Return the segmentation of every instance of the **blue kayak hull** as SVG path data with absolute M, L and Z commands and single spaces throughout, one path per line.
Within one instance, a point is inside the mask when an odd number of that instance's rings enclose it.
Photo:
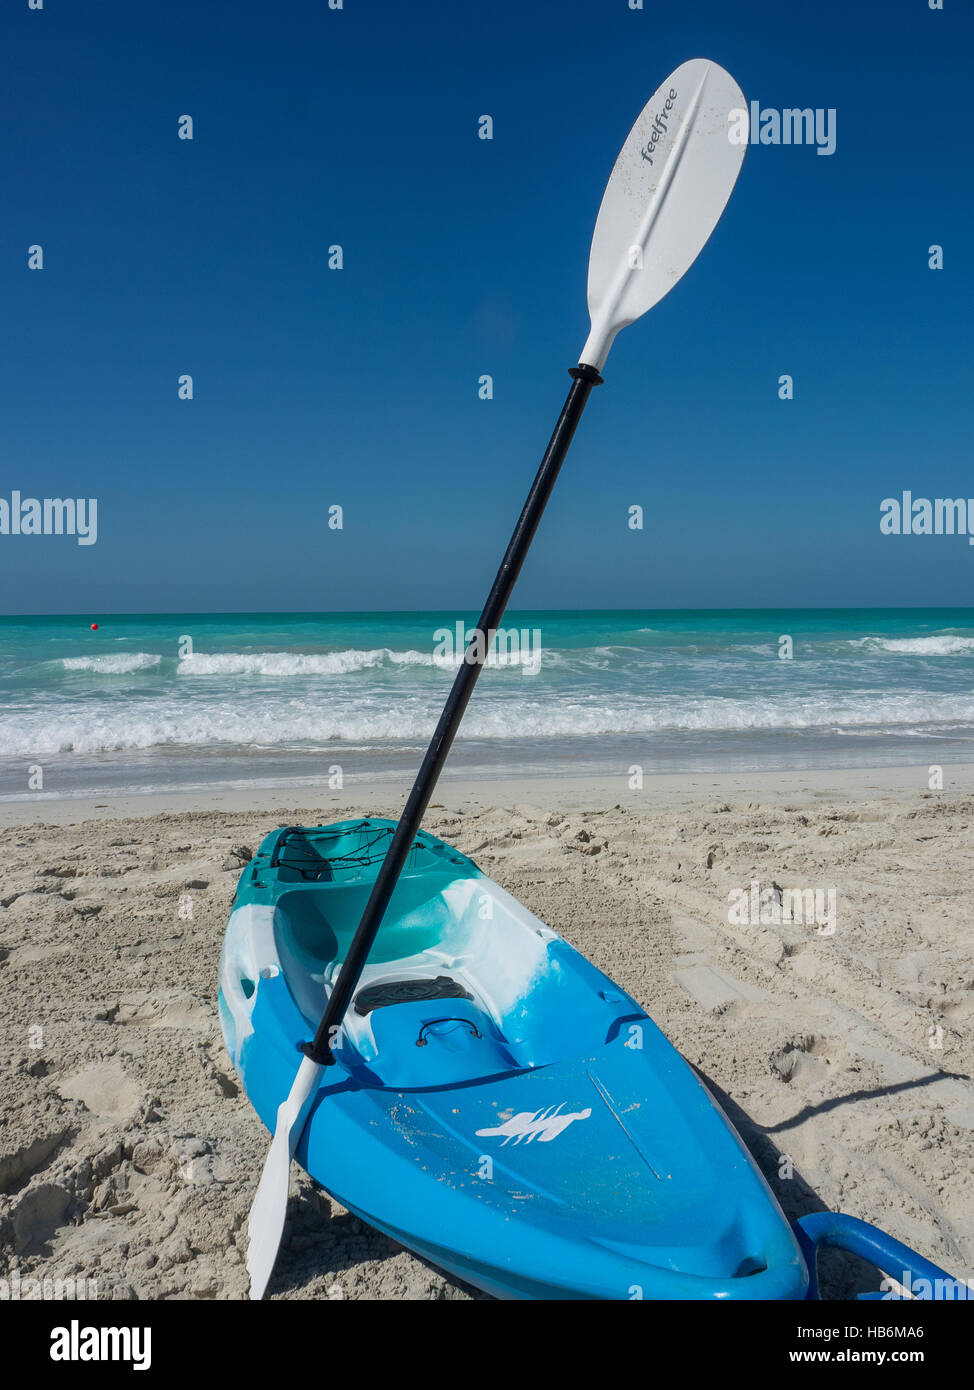
M 809 1285 L 805 1260 L 770 1190 L 733 1128 L 696 1075 L 634 1000 L 452 848 L 424 833 L 388 915 L 313 1105 L 295 1158 L 341 1205 L 438 1266 L 489 1293 L 506 1298 L 689 1299 L 804 1299 Z M 299 1045 L 312 1034 L 374 873 L 388 822 L 370 820 L 271 835 L 242 877 L 221 959 L 220 1014 L 228 1050 L 252 1105 L 270 1130 L 300 1063 Z

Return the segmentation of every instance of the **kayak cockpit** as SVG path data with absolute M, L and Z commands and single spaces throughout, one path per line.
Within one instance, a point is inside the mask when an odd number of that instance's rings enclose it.
M 554 933 L 479 871 L 462 875 L 447 867 L 404 878 L 396 892 L 343 1026 L 344 1041 L 368 1069 L 370 1082 L 393 1086 L 445 1084 L 470 1076 L 541 1066 L 604 1044 L 620 1018 L 642 1013 L 622 992 L 595 991 L 576 966 L 582 961 Z M 318 883 L 288 889 L 279 896 L 274 916 L 275 947 L 293 996 L 310 1027 L 319 1019 L 363 909 L 369 884 Z M 355 1071 L 355 1057 L 343 1054 L 343 1061 Z
M 340 1060 L 350 1071 L 366 1070 L 369 1085 L 429 1086 L 548 1065 L 604 1046 L 630 1020 L 645 1017 L 641 1009 L 551 930 L 456 850 L 422 831 L 401 875 L 341 1030 Z M 227 957 L 225 1000 L 245 1033 L 253 1002 L 243 981 L 257 979 L 265 961 L 250 961 L 245 941 L 252 933 L 264 957 L 270 954 L 311 1034 L 319 1021 L 359 923 L 395 823 L 368 819 L 319 829 L 284 828 L 264 844 L 241 881 L 236 907 L 248 910 Z M 266 942 L 257 922 L 268 922 L 274 943 Z

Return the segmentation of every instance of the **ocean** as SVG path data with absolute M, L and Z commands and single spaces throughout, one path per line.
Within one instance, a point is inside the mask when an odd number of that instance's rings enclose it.
M 505 639 L 481 676 L 444 776 L 546 774 L 645 775 L 664 772 L 930 764 L 974 760 L 974 608 L 937 610 L 513 611 L 504 622 Z M 449 640 L 458 623 L 474 626 L 475 613 L 390 613 L 117 615 L 0 618 L 0 797 L 8 799 L 270 785 L 315 786 L 340 773 L 344 786 L 417 767 L 460 659 Z

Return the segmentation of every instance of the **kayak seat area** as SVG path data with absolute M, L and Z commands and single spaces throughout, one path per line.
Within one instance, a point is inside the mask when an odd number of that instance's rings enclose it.
M 472 995 L 460 984 L 444 974 L 431 978 L 412 978 L 382 981 L 359 990 L 353 1001 L 354 1012 L 363 1017 L 376 1009 L 402 1003 L 447 999 L 473 999 Z
M 538 1067 L 602 1047 L 639 1008 L 543 924 L 492 881 L 479 874 L 457 875 L 449 865 L 400 879 L 343 1024 L 348 1042 L 373 1074 L 385 1080 L 388 1067 L 416 1077 L 430 1074 L 429 1058 L 451 1049 L 464 1053 L 451 1064 L 451 1081 L 460 1069 L 481 1067 L 481 1073 Z M 292 997 L 309 1024 L 317 1024 L 369 897 L 370 882 L 324 882 L 320 880 L 287 887 L 277 899 L 274 917 L 275 944 Z M 448 1030 L 450 1041 L 417 1050 L 408 1032 L 416 1020 L 415 1008 L 427 1011 L 418 1021 L 463 1015 L 476 1025 L 476 1035 Z M 409 1064 L 400 1064 L 393 1054 L 401 1044 L 408 1050 Z
M 370 895 L 371 883 L 316 883 L 298 885 L 282 893 L 276 903 L 275 937 L 285 970 L 290 962 L 296 969 L 320 973 L 342 963 Z M 416 955 L 437 944 L 449 927 L 449 911 L 440 891 L 451 876 L 445 872 L 440 883 L 438 874 L 400 880 L 369 957 L 370 964 L 383 964 Z

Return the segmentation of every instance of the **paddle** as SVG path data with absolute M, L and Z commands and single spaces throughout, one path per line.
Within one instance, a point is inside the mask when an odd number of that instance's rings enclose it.
M 250 1215 L 248 1260 L 252 1298 L 262 1298 L 274 1266 L 286 1216 L 290 1166 L 325 1068 L 335 1061 L 332 1047 L 478 677 L 592 388 L 603 381 L 600 372 L 617 331 L 646 312 L 674 286 L 698 255 L 721 215 L 735 183 L 747 143 L 730 143 L 728 113 L 747 109 L 735 81 L 718 65 L 699 59 L 682 64 L 660 87 L 638 118 L 617 159 L 602 200 L 591 249 L 587 292 L 591 327 L 565 403 L 382 865 L 313 1040 L 303 1045 L 304 1056 L 287 1099 L 278 1109 L 274 1136 Z

